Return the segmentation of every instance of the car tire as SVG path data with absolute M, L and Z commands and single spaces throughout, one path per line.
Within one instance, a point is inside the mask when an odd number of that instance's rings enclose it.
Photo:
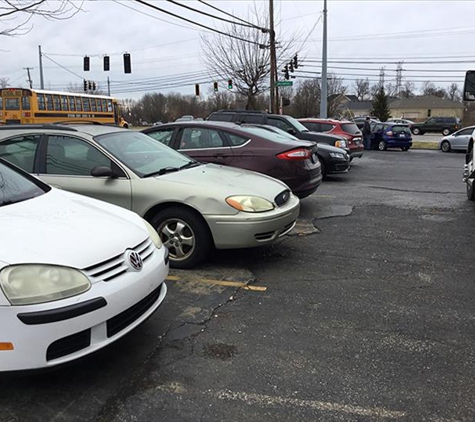
M 450 142 L 448 141 L 443 141 L 441 145 L 441 150 L 444 152 L 450 152 L 451 150 Z
M 411 148 L 408 146 L 403 146 L 405 147 L 401 147 L 401 150 L 406 152 L 407 151 Z
M 442 130 L 442 135 L 444 136 L 448 136 L 450 134 L 450 130 L 447 128 L 446 128 Z
M 382 140 L 380 142 L 379 140 L 378 146 L 378 150 L 381 151 L 385 151 L 387 149 L 386 142 Z
M 194 267 L 205 259 L 208 255 L 212 246 L 212 238 L 209 229 L 201 216 L 195 211 L 182 207 L 174 207 L 166 208 L 158 212 L 154 217 L 151 222 L 153 226 L 157 231 L 164 245 L 168 248 L 169 252 L 170 266 L 174 268 L 183 269 L 188 269 Z
M 413 127 L 411 130 L 414 135 L 422 135 L 422 132 L 421 134 L 420 128 L 416 127 Z
M 469 179 L 467 179 L 465 183 L 466 183 L 466 187 L 467 197 L 470 201 L 475 201 L 475 182 L 474 180 L 470 181 L 473 183 L 469 183 Z
M 326 166 L 323 159 L 320 159 L 321 169 L 322 178 L 325 178 L 327 174 Z

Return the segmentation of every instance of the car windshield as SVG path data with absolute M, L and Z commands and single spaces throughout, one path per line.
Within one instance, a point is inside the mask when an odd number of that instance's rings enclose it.
M 361 134 L 361 132 L 357 125 L 354 123 L 342 123 L 341 126 L 341 128 L 344 132 L 352 134 Z
M 23 175 L 7 165 L 4 162 L 0 161 L 0 207 L 23 201 L 42 195 L 51 189 L 44 186 L 40 182 L 36 182 Z
M 389 130 L 391 130 L 395 133 L 404 133 L 409 134 L 411 133 L 409 127 L 406 125 L 395 125 Z
M 299 131 L 302 132 L 309 132 L 309 130 L 302 124 L 297 120 L 294 118 L 290 116 L 287 116 L 286 118 L 291 125 Z
M 124 130 L 101 135 L 95 137 L 96 142 L 117 158 L 129 168 L 141 177 L 163 174 L 168 172 L 181 170 L 199 164 L 188 157 L 174 150 L 146 135 L 139 132 L 127 131 Z

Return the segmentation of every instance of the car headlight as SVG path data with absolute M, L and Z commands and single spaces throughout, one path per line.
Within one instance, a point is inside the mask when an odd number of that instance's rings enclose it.
M 157 248 L 158 249 L 160 249 L 162 246 L 162 242 L 158 233 L 154 227 L 149 223 L 145 220 L 143 218 L 143 221 L 149 233 L 149 235 L 151 239 Z
M 345 154 L 342 153 L 330 152 L 330 156 L 336 158 L 345 159 Z
M 340 140 L 335 142 L 335 147 L 344 148 L 348 147 L 347 146 L 347 144 L 346 140 Z
M 263 198 L 254 196 L 234 196 L 226 198 L 226 203 L 235 209 L 246 212 L 256 212 L 254 213 L 270 211 L 274 209 L 274 205 L 269 201 Z
M 24 264 L 20 265 L 14 265 L 6 267 L 0 271 L 0 285 L 6 297 L 12 305 L 25 305 L 43 303 L 62 299 L 78 295 L 90 289 L 91 284 L 88 278 L 80 271 L 72 268 L 52 265 L 32 264 Z

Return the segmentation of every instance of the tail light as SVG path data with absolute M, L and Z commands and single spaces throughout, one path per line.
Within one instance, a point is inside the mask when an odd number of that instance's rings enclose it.
M 291 150 L 277 155 L 276 157 L 279 159 L 285 160 L 296 161 L 303 161 L 309 159 L 310 159 L 312 154 L 310 150 L 303 148 L 299 148 L 297 149 Z
M 392 131 L 388 131 L 387 134 L 389 136 L 393 136 L 393 132 Z

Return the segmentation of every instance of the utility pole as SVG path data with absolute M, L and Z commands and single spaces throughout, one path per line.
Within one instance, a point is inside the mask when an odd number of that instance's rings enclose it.
M 31 75 L 30 74 L 30 70 L 32 70 L 35 68 L 25 67 L 27 68 L 22 68 L 27 71 L 28 77 L 28 81 L 30 89 L 32 89 L 33 88 L 32 83 Z
M 269 0 L 269 22 L 270 26 L 269 30 L 270 36 L 270 100 L 271 106 L 270 113 L 277 113 L 278 107 L 278 95 L 276 83 L 277 77 L 276 50 L 275 40 L 274 19 L 274 13 L 273 0 Z
M 41 46 L 38 46 L 39 50 L 39 59 L 40 77 L 40 88 L 43 89 L 44 89 L 43 69 L 42 63 L 42 59 Z
M 107 79 L 108 95 L 109 96 L 111 95 L 110 86 L 110 80 L 108 75 Z
M 322 58 L 322 65 L 321 88 L 320 113 L 320 118 L 327 118 L 327 100 L 328 92 L 327 69 L 327 2 L 328 1 L 324 0 L 323 21 L 323 35 Z

